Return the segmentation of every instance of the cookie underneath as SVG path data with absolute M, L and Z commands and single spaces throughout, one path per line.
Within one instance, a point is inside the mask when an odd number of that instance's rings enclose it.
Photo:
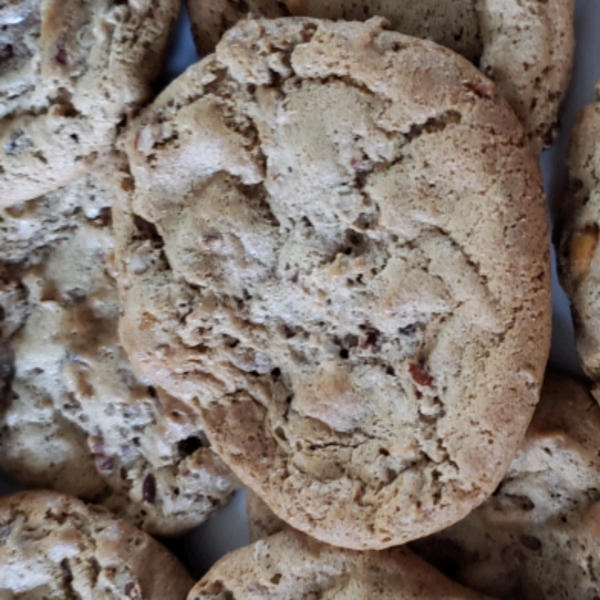
M 60 600 L 71 598 L 93 600 L 183 600 L 194 583 L 175 557 L 152 538 L 122 521 L 116 519 L 105 510 L 95 506 L 87 506 L 74 498 L 49 492 L 24 492 L 0 497 L 0 597 L 5 598 Z
M 577 600 L 600 597 L 598 575 L 600 568 L 600 493 L 598 489 L 600 470 L 598 443 L 600 436 L 600 409 L 583 385 L 565 377 L 549 374 L 546 379 L 541 400 L 525 440 L 502 483 L 492 497 L 460 523 L 431 537 L 414 543 L 412 548 L 457 581 L 481 592 L 502 600 L 515 599 L 560 598 L 564 600 Z
M 570 185 L 559 205 L 555 228 L 555 242 L 557 250 L 557 264 L 561 284 L 570 298 L 578 352 L 585 372 L 594 382 L 593 395 L 600 400 L 598 385 L 600 381 L 600 252 L 598 248 L 600 225 L 600 88 L 596 89 L 597 101 L 582 109 L 574 126 L 568 160 L 570 176 Z
M 452 582 L 407 550 L 401 549 L 360 553 L 327 546 L 299 533 L 287 530 L 231 553 L 219 561 L 190 592 L 187 600 L 212 600 L 268 598 L 272 600 L 305 600 L 309 598 L 334 598 L 338 600 L 418 600 L 445 598 L 471 600 L 485 600 L 484 596 L 472 592 Z
M 118 339 L 119 302 L 114 274 L 114 242 L 112 230 L 112 193 L 108 181 L 114 162 L 105 169 L 42 197 L 0 210 L 0 355 L 0 467 L 7 470 L 22 486 L 53 489 L 105 505 L 118 515 L 153 534 L 178 535 L 202 523 L 215 509 L 226 501 L 238 483 L 223 462 L 213 453 L 202 430 L 197 412 L 135 374 Z

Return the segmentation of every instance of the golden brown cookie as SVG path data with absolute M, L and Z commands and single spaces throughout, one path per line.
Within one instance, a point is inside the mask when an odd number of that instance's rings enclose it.
M 266 598 L 273 600 L 310 600 L 318 598 L 336 600 L 437 600 L 442 598 L 450 600 L 485 600 L 485 597 L 470 591 L 452 582 L 404 548 L 383 551 L 357 552 L 331 547 L 289 529 L 231 553 L 219 561 L 189 593 L 188 600 L 250 600 Z
M 522 127 L 508 106 L 496 94 L 494 85 L 462 57 L 432 43 L 384 30 L 382 21 L 337 23 L 300 18 L 246 21 L 228 32 L 215 52 L 175 81 L 131 128 L 126 145 L 131 175 L 124 175 L 115 220 L 119 277 L 123 308 L 120 336 L 135 368 L 161 388 L 201 411 L 210 443 L 245 484 L 256 491 L 281 519 L 325 542 L 358 549 L 390 547 L 430 533 L 459 520 L 496 489 L 523 437 L 538 399 L 549 345 L 550 302 L 546 215 L 539 168 L 528 149 Z
M 581 110 L 573 130 L 568 162 L 570 173 L 570 185 L 559 207 L 555 229 L 558 269 L 561 283 L 570 298 L 578 350 L 583 368 L 594 383 L 593 394 L 600 400 L 598 385 L 600 381 L 600 252 L 598 247 L 600 220 L 600 87 L 597 87 L 597 101 Z
M 50 492 L 20 492 L 0 498 L 0 598 L 28 600 L 71 600 L 184 600 L 193 583 L 185 569 L 169 551 L 146 534 L 115 518 L 106 510 L 96 506 L 87 506 L 74 498 Z
M 565 377 L 549 374 L 545 382 L 540 403 L 526 438 L 502 483 L 491 498 L 460 523 L 430 538 L 416 542 L 412 548 L 463 584 L 501 600 L 557 598 L 564 600 L 592 599 L 600 597 L 600 556 L 598 550 L 600 543 L 600 460 L 598 449 L 600 434 L 600 409 L 583 385 Z
M 119 304 L 113 265 L 114 243 L 111 225 L 112 192 L 106 183 L 108 172 L 99 172 L 39 198 L 0 209 L 0 337 L 0 364 L 5 368 L 0 370 L 0 466 L 24 486 L 50 488 L 103 504 L 118 515 L 154 534 L 169 535 L 182 533 L 203 522 L 230 495 L 237 483 L 229 470 L 211 450 L 202 429 L 197 412 L 135 374 L 118 339 Z
M 224 32 L 249 13 L 273 18 L 290 15 L 362 21 L 377 15 L 388 19 L 392 28 L 404 34 L 430 39 L 463 55 L 473 62 L 496 83 L 501 96 L 506 99 L 522 121 L 536 151 L 551 143 L 560 105 L 569 84 L 574 49 L 573 18 L 573 0 L 414 0 L 246 0 L 187 0 L 197 46 L 201 56 L 211 52 Z
M 36 197 L 80 177 L 90 169 L 96 158 L 112 147 L 119 128 L 130 113 L 150 99 L 151 85 L 160 73 L 170 31 L 179 10 L 179 0 L 4 0 L 0 6 L 0 207 Z

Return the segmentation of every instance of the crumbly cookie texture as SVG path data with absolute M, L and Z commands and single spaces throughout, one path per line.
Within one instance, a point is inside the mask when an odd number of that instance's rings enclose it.
M 248 0 L 188 0 L 196 44 L 201 55 L 212 52 L 224 32 L 248 14 L 276 17 L 298 15 L 329 19 L 362 20 L 378 15 L 389 20 L 392 28 L 404 34 L 430 39 L 463 55 L 476 64 L 497 84 L 500 95 L 507 100 L 524 124 L 534 150 L 538 151 L 550 144 L 557 124 L 559 109 L 570 79 L 574 47 L 573 19 L 574 1 L 569 0 L 416 0 Z
M 231 553 L 219 561 L 189 593 L 188 600 L 247 600 L 261 598 L 276 600 L 306 600 L 310 599 L 337 600 L 424 600 L 444 599 L 485 600 L 483 596 L 466 589 L 451 581 L 405 548 L 377 552 L 371 551 L 362 553 L 331 547 L 289 529 Z
M 0 466 L 10 472 L 23 486 L 46 487 L 98 502 L 151 533 L 166 535 L 178 534 L 199 524 L 230 495 L 236 485 L 230 471 L 211 450 L 201 428 L 197 412 L 135 375 L 118 340 L 119 305 L 113 266 L 114 243 L 111 227 L 111 193 L 105 184 L 106 174 L 91 175 L 45 196 L 0 210 L 0 343 Z
M 581 111 L 574 127 L 568 161 L 570 173 L 570 187 L 558 208 L 555 230 L 555 240 L 560 281 L 570 298 L 578 350 L 583 368 L 595 384 L 592 393 L 600 401 L 600 321 L 600 252 L 598 246 L 600 221 L 600 84 L 596 89 L 597 100 Z
M 0 498 L 0 599 L 44 600 L 64 600 L 68 599 L 89 600 L 184 600 L 194 583 L 178 560 L 165 548 L 146 534 L 117 519 L 104 509 L 96 506 L 87 506 L 74 498 L 50 492 L 40 491 L 18 493 Z
M 568 600 L 600 598 L 600 556 L 598 552 L 600 541 L 600 458 L 598 452 L 598 440 L 600 436 L 600 410 L 583 385 L 564 377 L 549 375 L 545 383 L 541 400 L 526 438 L 501 485 L 491 498 L 460 523 L 430 538 L 416 542 L 412 548 L 463 584 L 501 600 L 553 598 Z
M 383 30 L 383 22 L 337 23 L 300 18 L 247 21 L 228 32 L 215 53 L 177 79 L 133 125 L 126 142 L 132 178 L 123 177 L 115 222 L 122 306 L 121 337 L 134 367 L 158 386 L 200 410 L 211 444 L 246 485 L 255 490 L 281 519 L 325 542 L 357 549 L 390 547 L 430 533 L 461 519 L 496 488 L 518 448 L 537 402 L 549 345 L 550 303 L 546 217 L 538 163 L 530 154 L 519 122 L 488 80 L 463 58 L 434 44 Z
M 99 156 L 113 146 L 121 122 L 151 96 L 150 85 L 159 75 L 170 31 L 179 10 L 179 0 L 17 0 L 10 0 L 0 5 L 0 205 L 4 206 L 36 197 L 82 176 Z

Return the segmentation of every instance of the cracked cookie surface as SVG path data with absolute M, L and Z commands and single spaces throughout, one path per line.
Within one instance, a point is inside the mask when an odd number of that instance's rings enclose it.
M 600 85 L 596 86 L 596 102 L 585 107 L 579 114 L 573 130 L 568 160 L 570 175 L 570 186 L 559 206 L 555 229 L 555 243 L 557 251 L 557 264 L 561 284 L 570 298 L 578 352 L 584 372 L 594 381 L 593 394 L 600 403 L 600 293 L 600 253 L 598 246 L 600 217 Z
M 383 30 L 381 21 L 338 23 L 300 19 L 247 21 L 227 34 L 215 52 L 175 81 L 130 129 L 127 146 L 131 178 L 124 173 L 115 215 L 118 278 L 122 302 L 121 337 L 133 365 L 152 382 L 201 411 L 209 441 L 244 483 L 259 494 L 279 517 L 322 541 L 359 549 L 389 547 L 417 538 L 459 520 L 495 489 L 522 439 L 538 399 L 549 343 L 550 302 L 546 219 L 539 172 L 514 113 L 495 94 L 494 85 L 463 58 L 432 43 Z
M 505 478 L 493 496 L 460 523 L 427 539 L 417 541 L 412 548 L 461 583 L 501 600 L 555 598 L 567 600 L 600 597 L 600 557 L 598 553 L 600 538 L 600 494 L 598 488 L 600 473 L 600 458 L 598 454 L 598 440 L 600 436 L 600 410 L 584 386 L 566 377 L 549 374 L 545 381 L 540 402 L 528 433 Z
M 224 32 L 249 13 L 271 18 L 292 15 L 361 21 L 374 16 L 382 16 L 389 20 L 392 28 L 404 34 L 430 39 L 463 55 L 473 62 L 496 83 L 501 96 L 509 103 L 524 124 L 535 152 L 550 144 L 557 124 L 560 105 L 569 84 L 574 48 L 573 18 L 574 0 L 410 0 L 248 0 L 187 0 L 197 46 L 201 55 L 211 52 Z
M 109 0 L 8 0 L 0 4 L 0 205 L 7 205 L 36 197 L 71 181 L 88 171 L 96 158 L 112 147 L 120 124 L 128 114 L 150 98 L 150 85 L 159 74 L 170 30 L 179 10 L 179 0 L 132 0 L 125 2 Z
M 10 600 L 17 598 L 24 600 L 143 600 L 184 599 L 194 583 L 178 560 L 165 548 L 149 536 L 113 516 L 104 509 L 96 506 L 87 506 L 74 498 L 50 492 L 22 492 L 0 498 L 0 598 Z
M 439 598 L 473 600 L 485 600 L 483 596 L 468 590 L 451 581 L 405 548 L 361 553 L 327 546 L 289 529 L 229 554 L 219 561 L 189 593 L 188 600 L 214 600 L 268 598 L 272 600 L 306 600 L 310 599 L 337 600 L 432 600 Z
M 54 489 L 100 503 L 149 532 L 164 535 L 179 534 L 203 522 L 237 487 L 231 472 L 210 449 L 195 411 L 135 375 L 118 339 L 119 304 L 113 266 L 114 241 L 111 226 L 111 194 L 105 183 L 106 175 L 99 172 L 42 197 L 0 210 L 0 343 L 3 349 L 0 358 L 0 466 L 13 475 L 23 486 Z

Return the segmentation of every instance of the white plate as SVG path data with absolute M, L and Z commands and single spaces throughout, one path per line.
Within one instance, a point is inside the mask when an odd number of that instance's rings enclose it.
M 600 79 L 600 0 L 576 0 L 575 24 L 576 38 L 575 63 L 571 87 L 566 99 L 561 121 L 562 127 L 558 138 L 553 148 L 543 154 L 541 161 L 549 207 L 553 206 L 563 190 L 567 180 L 565 161 L 571 130 L 577 113 L 582 107 L 594 100 L 595 83 Z M 229 505 L 221 510 L 202 526 L 180 539 L 168 543 L 173 550 L 182 557 L 194 575 L 199 577 L 219 558 L 226 553 L 248 543 L 249 539 L 245 511 L 245 493 L 240 491 Z M 568 300 L 556 281 L 556 272 L 553 264 L 554 319 L 550 362 L 553 366 L 579 377 L 583 376 L 574 346 L 572 325 Z M 190 33 L 188 16 L 184 14 L 179 21 L 177 32 L 164 78 L 169 81 L 197 59 Z M 0 472 L 0 495 L 15 489 L 9 479 Z

